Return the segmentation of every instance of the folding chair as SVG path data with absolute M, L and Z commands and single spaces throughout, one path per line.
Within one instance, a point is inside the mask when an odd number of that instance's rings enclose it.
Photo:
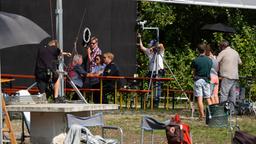
M 189 125 L 186 124 L 181 122 L 180 117 L 177 113 L 170 121 L 170 119 L 163 122 L 160 122 L 151 117 L 147 116 L 143 116 L 141 123 L 141 144 L 143 144 L 144 140 L 144 130 L 151 131 L 151 144 L 155 143 L 154 142 L 154 130 L 165 130 L 168 142 L 169 143 L 180 143 L 180 142 L 188 144 L 192 144 L 192 137 L 191 137 Z M 177 130 L 177 132 L 180 132 L 181 137 L 177 137 L 179 136 L 173 132 Z M 166 131 L 167 129 L 169 130 L 171 129 L 174 128 L 174 131 L 170 133 Z
M 155 143 L 154 142 L 154 130 L 165 130 L 165 126 L 171 121 L 169 120 L 168 120 L 164 122 L 160 122 L 151 117 L 147 116 L 143 116 L 141 122 L 141 144 L 145 143 L 144 142 L 144 131 L 151 131 L 151 144 Z
M 25 139 L 25 137 L 30 137 L 30 122 L 31 124 L 30 112 L 22 112 L 22 138 L 21 138 L 23 142 Z M 25 135 L 25 125 L 27 129 L 29 135 L 27 135 L 29 136 Z
M 81 117 L 70 114 L 67 114 L 67 116 L 68 128 L 72 128 L 70 127 L 75 124 L 84 127 L 88 128 L 89 127 L 100 127 L 101 129 L 101 135 L 104 139 L 104 131 L 108 129 L 108 130 L 112 130 L 119 131 L 120 135 L 120 137 L 118 141 L 118 143 L 122 144 L 123 142 L 123 132 L 121 128 L 116 126 L 106 126 L 104 123 L 103 117 L 103 113 L 99 113 L 89 117 Z

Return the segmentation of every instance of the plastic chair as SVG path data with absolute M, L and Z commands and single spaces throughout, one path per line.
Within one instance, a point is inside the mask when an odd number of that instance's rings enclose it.
M 68 128 L 72 128 L 70 127 L 75 124 L 78 125 L 88 128 L 89 127 L 100 127 L 101 129 L 101 135 L 104 139 L 104 130 L 112 130 L 119 131 L 120 135 L 119 142 L 121 144 L 123 143 L 123 132 L 121 128 L 116 126 L 107 126 L 104 124 L 103 115 L 102 113 L 99 113 L 89 117 L 81 117 L 70 114 L 67 114 L 67 116 Z

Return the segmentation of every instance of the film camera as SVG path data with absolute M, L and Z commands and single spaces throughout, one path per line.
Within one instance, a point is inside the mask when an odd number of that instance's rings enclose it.
M 151 40 L 149 44 L 148 45 L 150 48 L 151 46 L 152 51 L 156 53 L 157 52 L 161 49 L 160 48 L 158 45 L 158 41 L 156 40 Z
M 144 30 L 144 25 L 148 22 L 145 20 L 143 21 L 137 21 L 136 26 L 138 32 L 139 30 L 139 32 L 143 30 Z

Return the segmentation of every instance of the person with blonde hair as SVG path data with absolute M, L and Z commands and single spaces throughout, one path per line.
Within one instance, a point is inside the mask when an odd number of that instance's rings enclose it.
M 93 71 L 92 70 L 96 65 L 95 57 L 98 55 L 101 55 L 102 53 L 102 52 L 98 45 L 98 38 L 94 36 L 92 37 L 91 37 L 89 45 L 90 46 L 85 48 L 87 48 L 86 53 L 87 51 L 87 60 L 86 67 L 85 69 L 89 72 Z
M 104 64 L 105 62 L 106 66 L 102 74 L 104 76 L 119 76 L 119 70 L 115 63 L 113 62 L 114 58 L 114 54 L 111 53 L 111 52 L 107 52 L 103 54 Z M 109 93 L 113 93 L 115 88 L 115 81 L 111 80 L 105 80 L 107 81 L 103 81 L 103 103 L 108 103 L 108 99 L 107 96 Z
M 211 44 L 207 44 L 206 49 L 206 56 L 207 56 L 211 59 L 213 64 L 212 65 L 211 71 L 210 71 L 211 87 L 211 96 L 212 94 L 211 98 L 212 104 L 218 104 L 219 102 L 219 98 L 218 94 L 219 88 L 219 80 L 218 76 L 219 66 L 216 56 L 213 53 L 213 51 L 210 45 Z

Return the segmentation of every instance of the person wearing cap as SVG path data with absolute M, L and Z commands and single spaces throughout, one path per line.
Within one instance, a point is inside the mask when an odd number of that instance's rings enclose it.
M 141 35 L 140 34 L 138 35 L 139 41 L 139 47 L 142 52 L 146 54 L 149 60 L 149 68 L 147 76 L 151 78 L 159 77 L 163 77 L 165 74 L 164 65 L 163 61 L 164 53 L 165 49 L 162 43 L 159 43 L 155 40 L 151 40 L 149 44 L 149 48 L 144 47 L 141 39 Z M 158 82 L 155 83 L 157 89 L 157 93 L 154 98 L 154 107 L 158 108 L 160 99 L 161 93 L 161 87 L 162 83 L 158 81 Z
M 227 101 L 231 101 L 234 105 L 236 102 L 236 98 L 239 94 L 240 89 L 239 86 L 238 80 L 239 80 L 238 68 L 241 63 L 242 65 L 242 62 L 238 53 L 238 52 L 229 46 L 229 42 L 226 40 L 224 40 L 220 42 L 219 47 L 222 51 L 218 54 L 217 59 L 218 63 L 219 61 L 220 69 L 220 75 L 222 78 L 221 82 L 220 99 L 220 103 L 226 102 Z M 231 113 L 234 113 L 234 108 L 232 104 L 231 107 Z

